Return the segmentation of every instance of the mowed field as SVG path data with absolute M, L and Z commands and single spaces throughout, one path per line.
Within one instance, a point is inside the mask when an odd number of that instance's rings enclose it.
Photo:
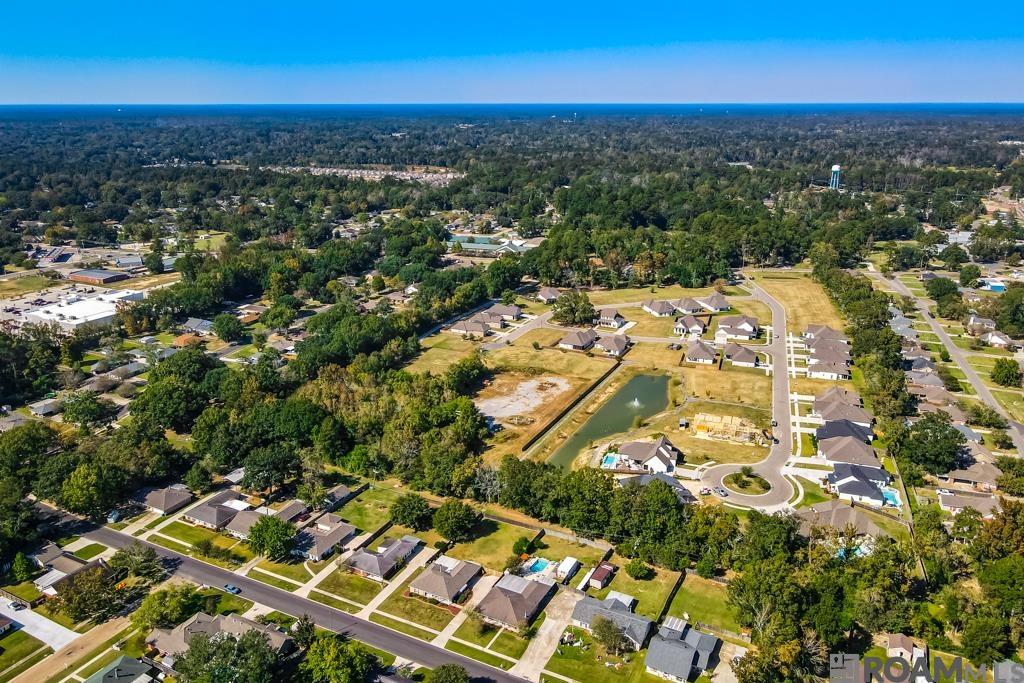
M 451 365 L 468 356 L 479 347 L 478 343 L 465 339 L 460 335 L 447 332 L 440 332 L 421 341 L 422 350 L 418 357 L 407 365 L 405 369 L 411 372 L 423 373 L 428 372 L 435 375 L 443 374 Z
M 755 277 L 757 283 L 782 304 L 786 310 L 789 332 L 800 334 L 811 324 L 824 324 L 840 330 L 845 326 L 839 313 L 821 286 L 812 280 L 809 275 L 768 271 L 758 273 Z
M 0 281 L 0 298 L 7 298 L 30 292 L 41 290 L 51 286 L 60 285 L 60 281 L 55 281 L 41 275 L 32 274 L 13 278 L 7 278 Z

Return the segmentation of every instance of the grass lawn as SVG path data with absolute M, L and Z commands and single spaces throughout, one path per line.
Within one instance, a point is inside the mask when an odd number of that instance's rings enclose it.
M 449 550 L 447 554 L 456 558 L 476 562 L 493 571 L 502 571 L 508 558 L 512 553 L 512 547 L 516 540 L 522 536 L 531 537 L 535 534 L 531 530 L 486 519 L 482 519 L 477 526 L 475 533 L 475 541 L 458 544 L 453 549 Z
M 490 653 L 479 649 L 475 647 L 454 641 L 450 641 L 445 645 L 445 649 L 481 662 L 488 665 L 505 670 L 509 669 L 514 663 Z
M 75 672 L 77 676 L 86 679 L 90 676 L 117 659 L 124 654 L 116 650 L 110 650 L 87 666 Z
M 277 562 L 265 559 L 256 565 L 256 568 L 287 578 L 303 583 L 312 578 L 301 560 L 296 560 L 284 562 Z
M 276 610 L 271 612 L 270 612 L 265 615 L 268 620 L 287 630 L 299 619 L 295 617 Z
M 809 275 L 763 271 L 754 275 L 757 283 L 785 307 L 788 328 L 797 333 L 802 333 L 808 325 L 816 323 L 828 325 L 836 329 L 843 329 L 844 322 L 836 308 L 820 285 L 811 279 Z
M 770 484 L 762 477 L 755 474 L 749 477 L 742 476 L 742 473 L 734 473 L 724 477 L 723 482 L 727 488 L 738 493 L 749 495 L 759 495 L 768 492 L 771 488 Z
M 261 571 L 258 569 L 252 569 L 246 575 L 247 577 L 289 592 L 297 590 L 300 585 Z
M 646 287 L 591 291 L 587 293 L 593 305 L 598 306 L 619 303 L 641 302 L 651 299 L 660 300 L 677 299 L 685 297 L 696 298 L 706 296 L 714 291 L 711 287 L 698 289 L 686 288 L 675 285 L 665 287 Z M 648 315 L 645 311 L 644 315 Z
M 347 613 L 354 613 L 359 611 L 360 607 L 351 603 L 337 599 L 316 590 L 312 590 L 309 595 L 309 599 L 316 601 Z
M 44 647 L 44 643 L 34 638 L 21 629 L 12 631 L 0 638 L 0 673 L 20 662 L 34 652 Z
M 627 335 L 664 337 L 677 337 L 673 332 L 675 321 L 675 316 L 661 317 L 655 317 L 640 308 L 635 309 L 628 309 L 629 314 L 626 318 L 636 323 L 627 330 Z
M 226 592 L 216 588 L 209 587 L 199 592 L 199 594 L 208 600 L 212 605 L 212 610 L 217 614 L 224 614 L 235 613 L 240 614 L 245 612 L 253 606 L 253 602 L 243 598 Z M 211 609 L 208 604 L 207 609 Z
M 410 577 L 409 581 L 403 584 L 386 598 L 378 609 L 383 612 L 414 622 L 435 630 L 440 631 L 454 618 L 454 614 L 446 608 L 439 605 L 432 605 L 424 598 L 410 594 L 406 597 L 409 583 L 417 577 L 423 570 L 421 568 Z
M 364 606 L 383 589 L 383 585 L 340 568 L 329 575 L 317 586 L 321 590 L 345 598 Z
M 0 281 L 0 297 L 5 298 L 16 296 L 20 294 L 42 290 L 48 287 L 60 284 L 59 282 L 41 275 L 32 274 L 14 278 L 7 278 Z
M 697 398 L 742 404 L 764 409 L 771 409 L 771 378 L 760 371 L 734 367 L 727 364 L 719 371 L 716 366 L 700 366 L 692 365 L 684 366 L 680 369 L 686 394 Z
M 106 546 L 100 543 L 92 543 L 73 552 L 73 554 L 83 560 L 90 560 L 106 550 Z
M 644 665 L 644 653 L 627 653 L 621 657 L 610 655 L 594 642 L 590 635 L 575 627 L 570 627 L 568 630 L 584 643 L 583 647 L 559 646 L 545 666 L 546 670 L 575 680 L 590 683 L 618 682 L 625 683 L 652 683 L 663 680 L 647 674 Z M 606 666 L 609 662 L 614 666 Z
M 30 580 L 18 583 L 6 583 L 6 581 L 14 581 L 14 577 L 8 576 L 4 578 L 5 583 L 1 587 L 8 592 L 28 602 L 31 602 L 43 596 Z
M 406 535 L 412 535 L 422 540 L 425 546 L 434 548 L 436 543 L 444 540 L 438 532 L 433 529 L 429 529 L 422 531 L 413 530 L 412 528 L 399 525 L 394 525 L 388 530 L 388 535 L 396 537 L 400 537 Z
M 375 488 L 369 488 L 347 503 L 337 512 L 345 521 L 353 525 L 362 532 L 371 532 L 375 531 L 388 521 L 390 507 L 402 494 L 394 490 Z
M 831 496 L 819 485 L 803 477 L 796 477 L 804 490 L 804 495 L 797 507 L 799 508 L 811 506 L 831 499 Z
M 374 622 L 410 636 L 426 641 L 432 640 L 436 634 L 388 617 L 375 611 L 370 617 L 370 621 Z
M 533 349 L 532 341 L 537 340 L 544 346 L 545 341 L 550 343 L 554 332 L 559 339 L 564 334 L 556 330 L 532 330 L 512 344 L 486 353 L 484 359 L 489 368 L 498 369 L 548 372 L 555 368 L 559 374 L 591 380 L 595 380 L 607 371 L 614 363 L 609 359 L 597 356 L 589 356 L 585 353 L 568 351 L 552 348 Z
M 200 527 L 194 526 L 178 521 L 174 521 L 161 529 L 159 533 L 169 536 L 189 545 L 194 545 L 202 541 L 208 540 L 214 542 L 219 535 L 217 532 Z
M 65 614 L 54 609 L 47 603 L 44 603 L 32 609 L 34 612 L 69 629 L 80 632 L 89 628 L 85 626 L 76 629 L 77 624 L 69 617 Z
M 405 369 L 411 372 L 429 372 L 435 375 L 443 374 L 450 366 L 472 354 L 475 349 L 479 348 L 480 344 L 464 338 L 460 335 L 449 332 L 440 332 L 421 341 L 422 352 Z
M 997 400 L 1010 414 L 1013 419 L 1019 421 L 1024 420 L 1024 395 L 1007 391 L 995 390 L 992 393 Z
M 187 555 L 190 555 L 192 551 L 190 547 L 172 540 L 167 539 L 159 536 L 152 536 L 146 540 L 149 542 L 158 545 L 179 553 Z
M 710 579 L 705 579 L 693 574 L 687 574 L 673 599 L 668 611 L 669 615 L 682 618 L 684 613 L 688 614 L 690 620 L 697 621 L 712 627 L 736 632 L 740 632 L 734 609 L 726 604 L 727 594 L 726 586 Z
M 603 589 L 590 593 L 601 600 L 612 590 L 634 597 L 638 602 L 635 608 L 635 612 L 654 620 L 659 617 L 678 576 L 678 572 L 652 567 L 655 573 L 653 578 L 645 580 L 636 580 L 629 576 L 625 570 L 627 559 L 615 554 L 610 561 L 619 568 L 610 584 Z
M 506 630 L 502 630 L 498 637 L 491 642 L 489 649 L 494 651 L 516 659 L 522 656 L 530 642 L 523 638 L 516 633 Z M 546 613 L 542 613 L 534 622 L 533 626 L 538 628 L 546 617 Z
M 547 534 L 536 543 L 535 555 L 554 561 L 559 561 L 567 557 L 573 557 L 580 561 L 584 567 L 595 567 L 604 556 L 606 551 L 589 545 L 579 544 Z

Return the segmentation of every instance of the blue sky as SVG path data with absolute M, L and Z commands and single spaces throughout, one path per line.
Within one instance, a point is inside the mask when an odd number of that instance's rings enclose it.
M 290 2 L 179 1 L 172 3 L 60 0 L 48 3 L 13 2 L 3 10 L 7 29 L 0 44 L 0 103 L 433 102 L 667 102 L 1024 101 L 1024 23 L 1000 16 L 987 3 L 922 2 L 918 0 L 849 3 L 807 2 L 550 2 L 421 2 L 361 3 L 350 0 Z

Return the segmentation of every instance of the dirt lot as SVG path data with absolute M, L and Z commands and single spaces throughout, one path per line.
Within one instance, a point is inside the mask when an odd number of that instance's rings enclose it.
M 541 407 L 558 399 L 572 388 L 568 379 L 555 375 L 546 375 L 538 377 L 525 377 L 515 373 L 500 375 L 476 397 L 475 403 L 481 412 L 500 421 L 504 418 L 513 418 L 517 416 L 528 416 Z

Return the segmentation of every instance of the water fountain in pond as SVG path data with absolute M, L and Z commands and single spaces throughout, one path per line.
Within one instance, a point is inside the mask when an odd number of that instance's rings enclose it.
M 631 408 L 638 409 L 642 407 L 642 404 L 638 398 L 634 397 L 628 404 Z

